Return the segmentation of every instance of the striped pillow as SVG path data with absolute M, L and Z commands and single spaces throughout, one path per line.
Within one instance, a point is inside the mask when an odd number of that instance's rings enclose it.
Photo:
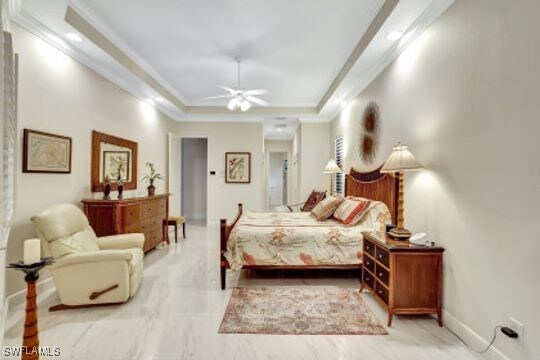
M 334 217 L 338 220 L 347 225 L 356 225 L 364 218 L 367 213 L 369 209 L 370 201 L 366 199 L 357 199 L 347 198 L 341 203 L 334 213 Z
M 311 212 L 311 216 L 312 215 L 319 221 L 325 220 L 331 217 L 334 212 L 338 207 L 345 199 L 341 196 L 329 196 L 317 204 Z

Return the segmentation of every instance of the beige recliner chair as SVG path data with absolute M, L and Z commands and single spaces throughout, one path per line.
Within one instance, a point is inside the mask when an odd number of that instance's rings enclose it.
M 143 268 L 143 252 L 144 234 L 126 234 L 109 236 L 98 238 L 90 226 L 87 218 L 81 210 L 72 204 L 59 204 L 45 210 L 31 219 L 40 238 L 43 250 L 45 256 L 52 256 L 56 262 L 48 268 L 54 280 L 62 304 L 51 307 L 50 311 L 81 307 L 112 304 L 124 302 L 135 294 L 142 278 Z

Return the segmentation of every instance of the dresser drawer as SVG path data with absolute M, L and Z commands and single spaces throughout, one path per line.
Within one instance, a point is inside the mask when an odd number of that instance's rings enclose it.
M 374 289 L 375 279 L 373 275 L 367 271 L 363 271 L 362 276 L 362 280 L 365 285 L 371 289 Z
M 376 246 L 375 255 L 376 260 L 378 261 L 382 264 L 387 267 L 389 267 L 389 253 L 385 250 L 378 246 Z
M 373 256 L 375 256 L 375 245 L 371 242 L 369 241 L 364 239 L 363 249 L 364 251 L 365 252 Z
M 388 286 L 389 284 L 389 273 L 384 267 L 377 264 L 376 267 L 375 274 L 378 280 Z
M 149 223 L 146 221 L 139 221 L 125 226 L 124 231 L 126 233 L 145 233 L 150 230 Z
M 138 205 L 133 205 L 129 206 L 126 206 L 121 208 L 122 214 L 122 218 L 125 225 L 129 225 L 133 223 L 138 222 L 140 219 L 140 206 Z
M 375 273 L 375 261 L 370 257 L 364 254 L 363 262 L 363 266 L 369 270 L 370 272 Z
M 166 205 L 164 201 L 157 200 L 155 201 L 151 201 L 145 204 L 141 205 L 142 209 L 141 211 L 142 213 L 142 217 L 145 218 L 149 218 L 151 217 L 165 215 L 166 211 Z
M 153 232 L 154 229 L 158 229 L 162 227 L 163 227 L 163 221 L 165 217 L 163 216 L 155 216 L 147 220 L 149 224 L 150 230 L 151 228 Z
M 388 305 L 388 290 L 378 281 L 376 281 L 374 290 L 376 295 L 377 296 L 386 304 Z

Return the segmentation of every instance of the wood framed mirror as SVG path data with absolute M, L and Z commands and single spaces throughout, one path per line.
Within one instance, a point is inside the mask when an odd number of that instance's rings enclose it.
M 116 191 L 118 177 L 122 180 L 125 190 L 130 190 L 137 189 L 137 166 L 138 144 L 136 142 L 93 130 L 92 135 L 92 150 L 91 173 L 91 188 L 92 192 L 101 192 L 103 181 L 107 175 L 111 181 L 111 189 Z

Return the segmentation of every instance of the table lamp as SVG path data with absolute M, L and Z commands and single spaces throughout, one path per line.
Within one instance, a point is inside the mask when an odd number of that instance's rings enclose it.
M 330 174 L 330 195 L 333 195 L 333 190 L 334 186 L 333 185 L 334 175 L 342 172 L 341 168 L 336 164 L 335 160 L 331 159 L 327 164 L 323 170 L 322 173 L 326 174 Z
M 408 150 L 406 145 L 398 141 L 398 144 L 392 148 L 393 150 L 386 162 L 384 164 L 380 171 L 384 173 L 397 173 L 399 186 L 398 197 L 398 202 L 397 227 L 389 231 L 388 234 L 392 237 L 400 239 L 407 239 L 411 236 L 411 232 L 404 228 L 404 172 L 423 169 L 421 163 L 416 160 L 412 153 Z

